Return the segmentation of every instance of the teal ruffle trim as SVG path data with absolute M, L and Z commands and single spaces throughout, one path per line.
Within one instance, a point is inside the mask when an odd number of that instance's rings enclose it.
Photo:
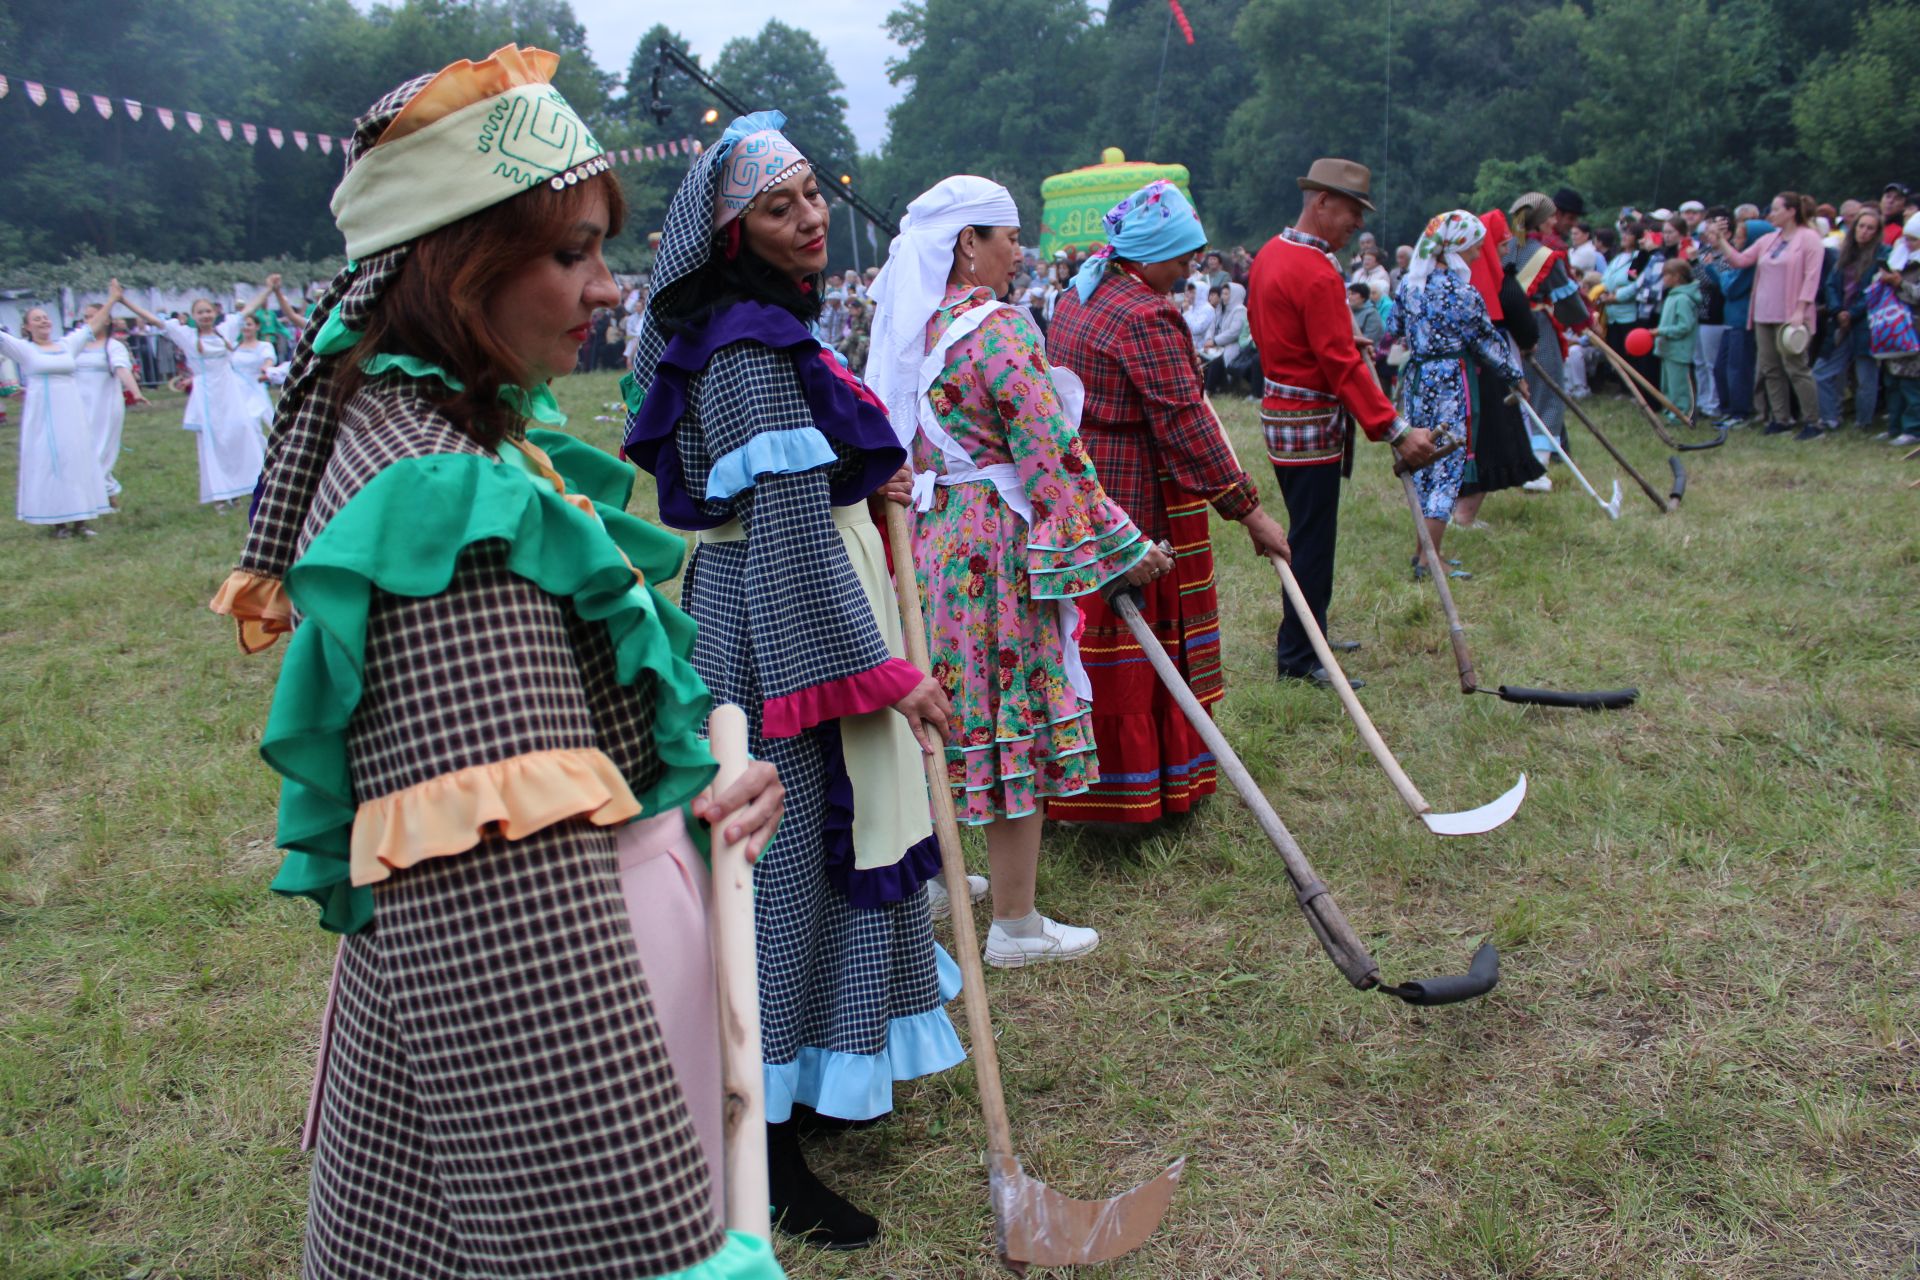
M 567 416 L 560 410 L 549 383 L 530 388 L 510 385 L 499 388 L 498 398 L 523 418 L 540 421 L 556 427 L 566 426 Z M 372 377 L 395 370 L 413 378 L 438 380 L 452 391 L 459 392 L 465 389 L 462 382 L 432 362 L 408 354 L 380 352 L 361 360 L 361 369 Z M 362 335 L 336 323 L 337 311 L 330 314 L 320 336 L 316 338 L 315 349 L 322 355 L 350 348 Z
M 798 474 L 832 464 L 837 457 L 824 434 L 814 426 L 761 433 L 717 460 L 710 471 L 705 497 L 710 501 L 725 500 L 751 487 L 762 476 L 778 474 Z
M 890 1020 L 886 1045 L 879 1054 L 861 1055 L 814 1047 L 802 1048 L 793 1062 L 763 1065 L 767 1119 L 774 1124 L 790 1119 L 795 1102 L 823 1114 L 846 1120 L 870 1120 L 892 1110 L 892 1084 L 944 1071 L 966 1060 L 966 1052 L 945 1009 L 937 1006 L 925 1012 Z M 959 968 L 944 948 L 934 944 L 938 991 L 943 1005 L 959 994 L 962 984 Z
M 527 441 L 547 454 L 571 492 L 582 494 L 596 503 L 624 510 L 629 504 L 639 469 L 609 453 L 567 434 L 533 427 L 526 434 Z M 664 534 L 678 545 L 681 540 Z
M 508 463 L 477 455 L 443 454 L 394 462 L 343 507 L 285 576 L 285 591 L 304 617 L 288 648 L 260 751 L 283 779 L 277 841 L 287 853 L 272 887 L 278 893 L 310 897 L 320 905 L 322 927 L 346 934 L 362 929 L 372 917 L 372 890 L 349 883 L 349 849 L 355 811 L 347 751 L 347 727 L 360 699 L 369 606 L 373 589 L 421 599 L 446 591 L 462 549 L 496 538 L 508 544 L 508 569 L 570 603 L 580 618 L 606 626 L 621 685 L 647 678 L 656 706 L 653 740 L 664 769 L 656 786 L 634 793 L 647 814 L 684 804 L 709 783 L 716 767 L 699 732 L 710 705 L 709 693 L 690 663 L 695 624 L 651 586 L 676 571 L 685 549 L 679 539 L 610 507 L 597 508 L 605 527 Z M 627 561 L 647 575 L 648 585 L 637 584 Z
M 637 413 L 645 399 L 646 390 L 639 386 L 631 371 L 620 377 L 619 386 L 623 401 L 629 413 Z
M 722 1248 L 704 1262 L 660 1276 L 655 1280 L 785 1280 L 786 1275 L 769 1243 L 737 1231 L 730 1231 Z

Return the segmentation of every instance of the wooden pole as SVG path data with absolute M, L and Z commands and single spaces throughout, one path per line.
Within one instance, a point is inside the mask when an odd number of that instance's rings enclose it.
M 765 1101 L 751 866 L 746 859 L 745 842 L 725 842 L 715 830 L 711 852 L 711 931 L 717 973 L 722 1050 L 724 1136 L 725 1218 L 728 1229 L 771 1241 L 769 1174 L 767 1164 Z M 748 768 L 748 720 L 741 708 L 727 704 L 714 709 L 709 719 L 709 742 L 720 768 L 713 787 L 720 792 L 738 780 Z
M 1566 408 L 1577 417 L 1601 445 L 1630 476 L 1663 514 L 1674 508 L 1667 497 L 1659 493 L 1631 464 L 1605 435 L 1597 427 L 1569 393 L 1550 377 L 1532 358 L 1527 359 L 1535 376 L 1562 401 Z

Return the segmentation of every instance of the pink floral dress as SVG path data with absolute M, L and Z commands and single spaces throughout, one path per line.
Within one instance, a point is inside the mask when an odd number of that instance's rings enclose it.
M 1012 463 L 1034 512 L 1031 528 L 990 482 L 936 486 L 931 507 L 919 515 L 913 552 L 926 610 L 932 671 L 954 706 L 948 753 L 949 775 L 961 821 L 973 826 L 1036 814 L 1040 798 L 1078 795 L 1099 777 L 1088 703 L 1075 694 L 1067 675 L 1058 600 L 1092 593 L 1145 558 L 1151 543 L 1102 489 L 1077 431 L 1063 412 L 1038 334 L 1024 312 L 1004 307 L 955 344 L 927 395 L 939 424 L 980 468 Z M 987 290 L 951 290 L 928 324 L 927 349 L 931 351 L 954 318 L 993 301 Z M 922 432 L 914 441 L 914 470 L 948 473 L 945 459 Z

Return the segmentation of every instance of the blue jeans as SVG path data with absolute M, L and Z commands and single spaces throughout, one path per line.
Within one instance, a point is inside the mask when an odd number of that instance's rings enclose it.
M 1864 428 L 1871 423 L 1878 405 L 1880 364 L 1869 355 L 1856 355 L 1850 338 L 1824 353 L 1814 368 L 1820 421 L 1827 426 L 1839 426 L 1850 370 L 1856 382 L 1854 422 Z
M 1728 326 L 1721 345 L 1721 356 L 1726 376 L 1719 379 L 1722 411 L 1729 416 L 1747 419 L 1753 416 L 1757 349 L 1753 332 L 1745 327 Z
M 1920 436 L 1920 378 L 1901 378 L 1889 374 L 1887 381 L 1888 430 L 1891 436 L 1896 438 L 1904 434 Z

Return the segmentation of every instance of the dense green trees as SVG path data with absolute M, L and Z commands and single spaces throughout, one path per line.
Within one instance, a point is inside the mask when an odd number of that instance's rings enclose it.
M 1402 241 L 1440 207 L 1504 203 L 1523 188 L 1572 183 L 1594 208 L 1764 197 L 1789 185 L 1833 199 L 1874 193 L 1888 179 L 1920 180 L 1920 143 L 1900 108 L 1920 79 L 1920 27 L 1905 0 L 1350 0 L 1184 0 L 1197 42 L 1184 42 L 1156 0 L 972 0 L 898 0 L 883 21 L 901 50 L 890 74 L 906 89 L 879 154 L 857 157 L 839 77 L 813 35 L 781 20 L 728 42 L 712 71 L 742 98 L 786 110 L 793 136 L 884 206 L 959 170 L 1005 181 L 1037 227 L 1039 180 L 1119 145 L 1134 158 L 1186 163 L 1201 211 L 1217 239 L 1258 241 L 1298 207 L 1295 178 L 1316 154 L 1341 153 L 1373 165 L 1384 233 Z M 640 40 L 624 78 L 601 73 L 586 54 L 585 33 L 567 0 L 390 0 L 363 10 L 351 0 L 284 0 L 276 6 L 205 0 L 181 8 L 111 4 L 76 13 L 56 0 L 11 0 L 0 8 L 0 67 L 15 87 L 0 103 L 0 263 L 45 262 L 92 251 L 168 259 L 321 257 L 338 249 L 326 201 L 339 173 L 338 156 L 223 141 L 207 133 L 28 104 L 21 77 L 268 124 L 346 133 L 355 113 L 403 78 L 517 39 L 563 53 L 562 88 L 613 148 L 715 134 L 700 118 L 715 103 L 679 74 L 661 77 L 667 120 L 650 115 L 654 45 L 681 37 L 659 25 Z M 673 161 L 623 168 L 634 230 L 616 254 L 634 265 L 684 168 Z

